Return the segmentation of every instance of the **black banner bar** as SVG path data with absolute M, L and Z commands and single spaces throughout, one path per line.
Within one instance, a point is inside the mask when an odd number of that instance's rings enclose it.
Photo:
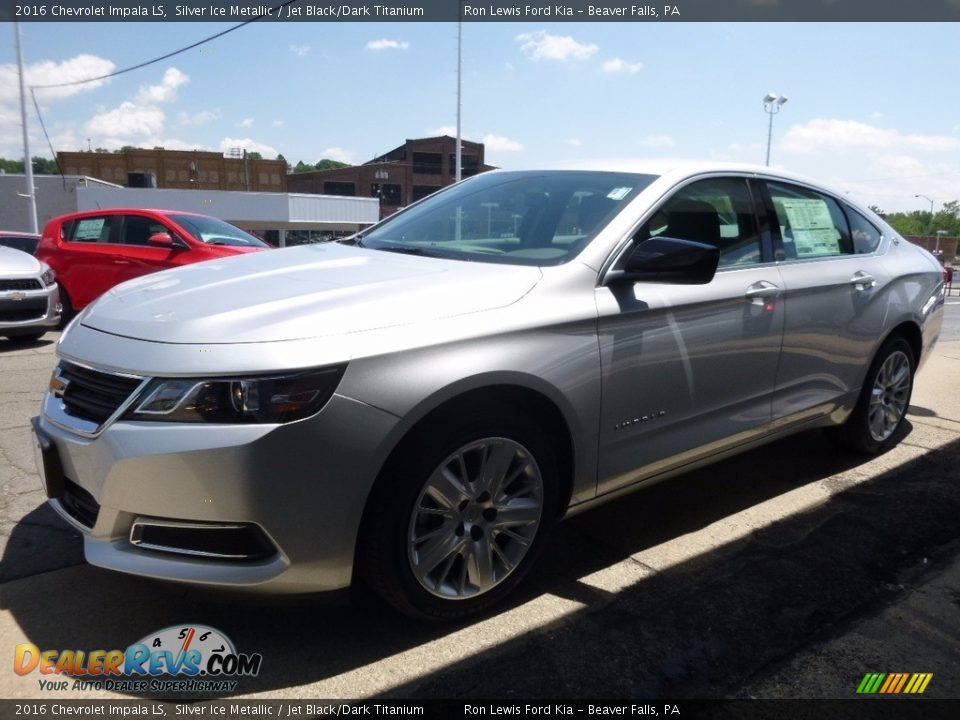
M 0 718 L 52 717 L 93 718 L 97 717 L 170 719 L 189 718 L 232 720 L 238 718 L 293 720 L 300 718 L 367 717 L 400 717 L 433 720 L 473 720 L 477 718 L 503 718 L 513 716 L 554 720 L 558 718 L 673 718 L 687 720 L 803 720 L 844 720 L 953 720 L 960 712 L 960 700 L 942 700 L 899 697 L 851 700 L 631 700 L 627 699 L 569 700 L 493 700 L 411 699 L 332 700 L 328 699 L 279 701 L 273 700 L 164 701 L 142 700 L 0 700 Z
M 27 22 L 241 22 L 253 20 L 281 22 L 494 22 L 875 22 L 960 21 L 960 3 L 955 0 L 927 0 L 909 3 L 898 0 L 674 0 L 669 3 L 620 2 L 613 0 L 546 2 L 539 0 L 485 0 L 474 2 L 451 0 L 375 0 L 371 2 L 352 0 L 323 2 L 319 0 L 130 0 L 0 0 L 0 20 Z

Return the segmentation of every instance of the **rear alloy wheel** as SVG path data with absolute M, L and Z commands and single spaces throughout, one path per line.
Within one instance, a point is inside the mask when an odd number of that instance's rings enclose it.
M 539 425 L 503 408 L 432 425 L 419 430 L 380 478 L 365 513 L 358 550 L 358 571 L 367 584 L 398 610 L 417 619 L 448 620 L 464 618 L 482 612 L 508 595 L 530 568 L 557 516 L 556 464 L 551 444 Z
M 912 392 L 915 364 L 912 349 L 904 339 L 897 337 L 890 340 L 881 348 L 869 370 L 856 408 L 847 421 L 838 431 L 841 442 L 852 450 L 865 454 L 875 454 L 887 449 L 899 441 L 898 433 L 908 410 Z

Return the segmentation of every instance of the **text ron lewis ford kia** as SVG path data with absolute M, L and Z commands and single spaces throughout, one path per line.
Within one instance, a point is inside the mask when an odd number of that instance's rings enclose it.
M 557 519 L 630 489 L 802 429 L 829 425 L 850 448 L 874 453 L 897 441 L 916 371 L 935 344 L 942 318 L 942 272 L 932 256 L 905 241 L 871 212 L 808 182 L 755 169 L 703 166 L 653 173 L 584 171 L 491 172 L 447 188 L 343 244 L 314 245 L 213 261 L 147 276 L 115 287 L 76 318 L 58 343 L 58 361 L 39 418 L 34 420 L 40 466 L 52 506 L 84 534 L 86 558 L 99 567 L 181 582 L 289 593 L 345 588 L 357 576 L 406 614 L 445 619 L 474 613 L 504 597 L 521 579 Z

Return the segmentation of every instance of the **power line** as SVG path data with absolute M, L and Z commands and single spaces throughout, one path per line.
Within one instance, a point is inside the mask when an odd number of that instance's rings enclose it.
M 108 79 L 123 74 L 149 66 L 180 54 L 228 34 L 234 31 L 268 16 L 269 15 L 261 15 L 252 19 L 238 24 L 204 39 L 177 50 L 145 62 L 103 75 L 90 78 L 62 83 L 30 86 L 31 90 L 38 89 L 47 89 L 67 87 Z M 283 8 L 301 0 L 288 0 L 269 9 L 273 12 L 278 12 Z

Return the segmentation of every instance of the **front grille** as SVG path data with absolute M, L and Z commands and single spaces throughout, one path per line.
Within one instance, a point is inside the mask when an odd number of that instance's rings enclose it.
M 32 298 L 17 301 L 7 300 L 0 300 L 0 322 L 20 322 L 41 319 L 46 315 L 48 302 L 46 297 Z
M 100 506 L 91 494 L 72 481 L 66 479 L 66 485 L 64 493 L 60 499 L 63 507 L 73 518 L 86 527 L 92 529 L 95 525 L 99 512 Z
M 42 283 L 37 279 L 0 279 L 0 292 L 18 290 L 23 291 L 38 290 L 42 289 Z
M 62 399 L 65 412 L 69 415 L 100 424 L 109 419 L 139 385 L 142 380 L 90 369 L 63 361 L 58 368 L 58 375 L 66 384 Z

